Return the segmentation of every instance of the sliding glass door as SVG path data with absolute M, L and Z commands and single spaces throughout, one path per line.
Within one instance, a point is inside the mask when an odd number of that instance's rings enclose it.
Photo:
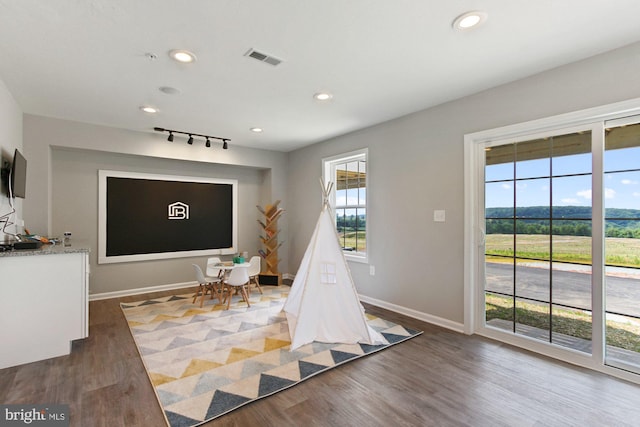
M 640 374 L 640 118 L 607 122 L 565 132 L 555 132 L 512 141 L 495 141 L 484 143 L 484 177 L 483 218 L 484 222 L 483 297 L 484 327 L 572 350 L 605 364 Z
M 485 265 L 485 317 L 486 325 L 587 353 L 591 353 L 592 319 L 591 269 L 592 227 L 592 175 L 591 132 L 587 130 L 485 147 Z
M 606 289 L 605 300 L 606 338 L 605 363 L 634 372 L 640 372 L 640 124 L 626 120 L 608 122 L 605 133 L 604 172 L 605 240 L 605 273 Z

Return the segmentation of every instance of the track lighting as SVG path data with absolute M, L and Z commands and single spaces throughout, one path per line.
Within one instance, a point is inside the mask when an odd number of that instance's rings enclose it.
M 162 128 L 158 127 L 154 127 L 154 130 L 160 132 L 168 132 L 169 134 L 167 141 L 174 142 L 174 134 L 180 134 L 189 136 L 187 143 L 192 146 L 194 141 L 194 136 L 205 138 L 205 147 L 211 147 L 211 139 L 218 140 L 223 143 L 223 149 L 228 149 L 228 142 L 230 142 L 230 139 L 214 136 L 186 132 Z

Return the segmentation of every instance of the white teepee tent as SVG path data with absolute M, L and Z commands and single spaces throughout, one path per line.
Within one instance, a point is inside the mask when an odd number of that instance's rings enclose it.
M 348 266 L 341 248 L 328 201 L 328 197 L 332 183 L 326 187 L 322 186 L 324 198 L 323 207 L 313 234 L 295 278 L 283 309 L 287 317 L 291 339 L 291 350 L 314 341 L 333 343 L 389 344 L 385 338 L 366 323 L 364 309 L 359 300 Z

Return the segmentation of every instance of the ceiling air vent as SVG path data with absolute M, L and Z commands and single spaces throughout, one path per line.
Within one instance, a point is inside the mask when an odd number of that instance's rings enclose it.
M 257 51 L 253 49 L 249 49 L 244 56 L 250 57 L 273 66 L 279 65 L 282 61 L 282 60 L 267 54 Z

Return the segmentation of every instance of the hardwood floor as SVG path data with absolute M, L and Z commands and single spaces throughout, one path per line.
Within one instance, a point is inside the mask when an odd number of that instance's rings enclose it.
M 368 357 L 362 358 L 326 372 L 270 397 L 255 402 L 210 422 L 206 426 L 563 426 L 640 426 L 640 386 L 540 356 L 477 336 L 466 336 L 366 304 L 367 311 L 406 326 L 424 331 L 423 335 Z M 65 403 L 71 406 L 71 426 L 86 427 L 95 426 L 160 427 L 166 424 L 119 306 L 119 302 L 134 301 L 171 294 L 162 293 L 90 302 L 90 338 L 74 343 L 71 355 L 0 370 L 0 402 L 4 404 L 19 403 Z

